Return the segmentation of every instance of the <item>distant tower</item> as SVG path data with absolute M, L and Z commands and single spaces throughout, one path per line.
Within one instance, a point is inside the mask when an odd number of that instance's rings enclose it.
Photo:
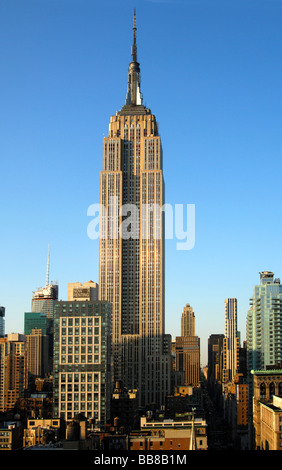
M 175 338 L 175 350 L 176 370 L 182 374 L 182 385 L 188 385 L 197 386 L 200 382 L 200 338 L 195 335 L 195 318 L 193 310 L 189 303 L 185 305 L 181 318 L 181 336 Z
M 162 147 L 156 119 L 149 109 L 143 105 L 140 87 L 140 66 L 137 60 L 136 27 L 136 15 L 134 14 L 132 57 L 128 71 L 128 84 L 125 105 L 110 119 L 109 134 L 103 141 L 103 168 L 100 179 L 100 204 L 105 210 L 100 219 L 99 276 L 99 299 L 112 302 L 112 332 L 114 367 L 113 383 L 121 380 L 127 389 L 138 389 L 139 406 L 143 407 L 154 402 L 157 406 L 165 405 L 166 394 L 170 392 L 170 335 L 165 335 L 164 312 L 164 218 L 161 209 L 164 203 L 164 187 L 162 165 Z
M 195 316 L 193 310 L 193 308 L 189 305 L 191 304 L 186 304 L 186 305 L 183 310 L 183 312 L 181 318 L 181 336 L 195 336 Z
M 223 382 L 233 381 L 236 373 L 237 373 L 239 365 L 239 338 L 237 328 L 237 298 L 229 298 L 225 300 L 225 333 L 223 343 Z
M 26 365 L 27 383 L 31 385 L 37 376 L 43 378 L 48 371 L 49 364 L 48 349 L 48 337 L 42 334 L 42 329 L 33 329 L 30 334 L 26 335 Z
M 5 307 L 1 306 L 0 307 L 0 337 L 5 335 Z
M 48 245 L 48 253 L 46 275 L 46 283 L 45 287 L 41 287 L 36 291 L 33 294 L 31 309 L 32 312 L 36 312 L 45 313 L 48 319 L 53 319 L 54 313 L 54 303 L 58 298 L 58 287 L 57 283 L 49 282 L 50 257 L 50 250 Z

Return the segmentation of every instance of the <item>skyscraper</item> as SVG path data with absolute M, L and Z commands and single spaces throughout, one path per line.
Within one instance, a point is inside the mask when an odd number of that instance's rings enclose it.
M 269 366 L 282 362 L 282 286 L 279 279 L 274 279 L 274 273 L 265 271 L 260 273 L 260 285 L 255 285 L 252 297 L 250 300 L 250 308 L 247 315 L 247 365 L 248 371 L 255 370 L 262 370 Z
M 24 335 L 13 333 L 14 334 L 9 334 L 5 337 L 0 339 L 0 412 L 5 412 L 13 410 L 17 400 L 18 399 L 24 396 L 25 382 L 25 339 Z
M 56 300 L 58 300 L 58 287 L 57 283 L 51 282 L 50 284 L 49 279 L 50 256 L 50 252 L 48 248 L 48 255 L 46 275 L 46 282 L 45 286 L 38 289 L 33 293 L 32 303 L 31 308 L 32 312 L 38 312 L 45 313 L 48 319 L 53 320 L 54 312 L 54 305 Z
M 195 334 L 195 316 L 192 308 L 189 303 L 185 305 L 181 317 L 181 336 L 175 338 L 175 366 L 177 371 L 181 373 L 182 377 L 182 385 L 191 385 L 195 386 L 199 384 L 200 380 L 200 339 Z
M 186 305 L 183 310 L 183 312 L 181 318 L 181 336 L 195 336 L 195 316 L 193 310 L 193 308 L 189 305 L 191 304 L 186 304 Z
M 25 369 L 26 377 L 26 382 L 29 388 L 33 385 L 34 381 L 38 376 L 43 378 L 48 371 L 49 362 L 48 349 L 48 337 L 42 333 L 42 329 L 34 328 L 26 337 L 26 371 Z
M 239 340 L 237 328 L 237 298 L 229 298 L 225 300 L 225 333 L 223 341 L 223 382 L 228 382 L 233 380 L 236 373 L 238 369 L 239 361 Z
M 164 203 L 164 187 L 162 167 L 162 148 L 156 119 L 149 109 L 143 105 L 140 87 L 140 66 L 137 60 L 136 25 L 136 16 L 134 12 L 132 56 L 128 72 L 128 85 L 125 105 L 110 119 L 109 134 L 103 141 L 103 168 L 100 178 L 100 204 L 103 209 L 100 220 L 99 277 L 99 299 L 112 302 L 112 334 L 114 363 L 113 381 L 121 380 L 127 388 L 137 389 L 141 407 L 151 403 L 164 404 L 166 395 L 170 387 L 170 337 L 165 335 L 164 314 L 164 219 L 161 209 Z
M 0 337 L 3 336 L 4 336 L 5 332 L 5 308 L 6 307 L 0 306 Z

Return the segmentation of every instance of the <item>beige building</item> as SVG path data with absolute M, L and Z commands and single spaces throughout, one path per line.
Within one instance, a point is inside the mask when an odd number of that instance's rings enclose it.
M 0 412 L 5 412 L 13 409 L 17 400 L 18 399 L 24 396 L 25 381 L 25 336 L 20 334 L 12 333 L 3 338 L 0 338 Z
M 282 370 L 278 369 L 268 369 L 270 370 L 256 371 L 252 371 L 254 384 L 253 407 L 254 445 L 256 450 L 282 450 Z
M 42 329 L 32 329 L 31 334 L 26 336 L 26 365 L 27 383 L 30 383 L 30 380 L 35 380 L 36 377 L 40 377 L 43 378 L 48 371 L 48 367 L 49 353 L 48 345 L 49 339 L 47 335 L 42 335 Z
M 223 341 L 223 368 L 222 372 L 223 376 L 222 382 L 226 383 L 234 380 L 235 375 L 238 371 L 239 359 L 239 340 L 237 328 L 237 298 L 229 298 L 225 300 L 225 333 Z
M 189 305 L 191 304 L 186 304 L 186 305 L 183 310 L 183 312 L 181 318 L 181 336 L 195 336 L 195 316 L 193 310 L 193 308 Z
M 60 434 L 60 420 L 56 419 L 27 419 L 27 427 L 24 431 L 23 442 L 23 446 L 24 448 L 32 446 L 45 445 L 50 443 L 48 442 L 55 442 L 59 440 Z
M 80 283 L 79 282 L 73 283 L 68 283 L 68 300 L 70 301 L 77 300 L 81 301 L 86 300 L 98 300 L 98 284 L 92 281 L 88 281 L 90 282 Z
M 134 437 L 131 435 L 129 439 L 130 445 L 130 450 L 141 450 L 145 451 L 152 450 L 176 450 L 180 451 L 189 450 L 207 450 L 208 448 L 206 428 L 206 421 L 201 418 L 195 418 L 191 415 L 190 417 L 183 417 L 175 420 L 169 419 L 158 420 L 148 419 L 145 417 L 141 417 L 140 426 L 141 431 L 139 435 Z
M 162 165 L 162 147 L 156 118 L 147 107 L 143 106 L 140 88 L 140 67 L 137 61 L 136 28 L 136 20 L 134 16 L 132 59 L 129 65 L 126 102 L 122 109 L 110 118 L 109 135 L 103 139 L 103 168 L 100 178 L 100 204 L 103 209 L 100 215 L 99 282 L 99 299 L 109 301 L 112 305 L 112 334 L 114 363 L 113 381 L 122 381 L 128 389 L 137 389 L 141 407 L 154 402 L 159 406 L 164 404 L 166 395 L 170 389 L 170 337 L 165 335 L 164 312 L 164 217 L 162 209 L 164 202 L 164 187 Z

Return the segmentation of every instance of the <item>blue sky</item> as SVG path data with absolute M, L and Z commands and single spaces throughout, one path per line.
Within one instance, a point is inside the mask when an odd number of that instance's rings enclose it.
M 196 334 L 201 338 L 202 364 L 206 363 L 207 340 L 211 334 L 224 333 L 224 298 L 238 298 L 238 327 L 244 339 L 246 316 L 254 285 L 259 282 L 259 271 L 271 270 L 282 279 L 281 258 L 281 103 L 282 2 L 278 0 L 201 0 L 165 1 L 127 0 L 102 2 L 87 0 L 2 0 L 0 7 L 1 76 L 0 81 L 0 165 L 1 185 L 0 304 L 6 306 L 6 332 L 23 332 L 24 311 L 30 311 L 32 292 L 45 283 L 48 243 L 51 251 L 50 278 L 59 282 L 60 298 L 67 298 L 67 282 L 98 281 L 98 242 L 87 237 L 88 216 L 86 211 L 91 204 L 99 202 L 99 179 L 102 166 L 102 138 L 107 135 L 110 116 L 124 105 L 132 34 L 133 11 L 136 6 L 138 57 L 141 67 L 141 89 L 145 103 L 157 117 L 163 146 L 166 201 L 171 204 L 196 204 L 196 244 L 191 251 L 177 251 L 175 239 L 166 241 L 166 332 L 174 336 L 180 334 L 180 318 L 185 303 L 193 305 L 196 318 Z

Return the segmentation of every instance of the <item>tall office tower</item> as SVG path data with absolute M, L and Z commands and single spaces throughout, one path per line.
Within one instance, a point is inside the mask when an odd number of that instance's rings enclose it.
M 79 282 L 73 283 L 69 283 L 68 286 L 68 299 L 69 301 L 74 300 L 98 300 L 98 284 L 92 281 L 88 281 L 90 282 L 80 283 Z
M 0 337 L 5 335 L 5 307 L 1 306 L 0 307 Z
M 195 316 L 193 310 L 193 308 L 189 305 L 191 304 L 186 304 L 186 305 L 183 310 L 183 312 L 181 318 L 181 336 L 195 336 Z
M 25 380 L 25 339 L 24 335 L 17 334 L 13 333 L 14 334 L 9 334 L 4 338 L 0 338 L 0 412 L 5 412 L 13 410 L 17 400 L 18 399 L 24 396 Z
M 132 56 L 128 72 L 128 87 L 125 105 L 115 116 L 111 116 L 108 136 L 103 141 L 103 168 L 100 178 L 100 204 L 103 209 L 100 220 L 99 275 L 99 299 L 111 301 L 113 308 L 113 318 L 112 333 L 114 366 L 113 383 L 121 380 L 127 389 L 138 389 L 139 406 L 145 406 L 151 403 L 164 404 L 166 395 L 170 388 L 170 336 L 165 334 L 164 315 L 164 220 L 161 208 L 164 203 L 164 188 L 162 166 L 162 148 L 156 118 L 142 103 L 140 87 L 140 67 L 137 61 L 136 28 L 136 17 L 134 13 Z
M 54 329 L 54 367 L 53 374 L 54 378 L 53 391 L 53 417 L 61 418 L 68 422 L 72 420 L 76 414 L 81 413 L 87 418 L 95 419 L 96 427 L 100 428 L 105 425 L 110 416 L 110 400 L 111 386 L 110 365 L 111 357 L 110 353 L 111 347 L 111 303 L 103 301 L 58 301 L 55 306 Z
M 282 286 L 279 279 L 274 279 L 274 273 L 265 271 L 260 273 L 260 284 L 255 286 L 252 297 L 250 300 L 250 308 L 247 314 L 247 368 L 249 373 L 252 370 L 264 370 L 268 366 L 274 365 L 282 362 Z
M 196 336 L 181 336 L 176 338 L 175 346 L 176 360 L 176 370 L 182 373 L 182 385 L 186 385 L 197 386 L 200 384 L 200 338 Z
M 52 320 L 54 315 L 54 305 L 56 300 L 58 300 L 58 287 L 57 283 L 51 282 L 50 284 L 49 279 L 50 256 L 50 252 L 48 248 L 48 255 L 46 275 L 46 282 L 45 286 L 38 289 L 33 294 L 32 302 L 31 307 L 32 312 L 38 312 L 45 313 L 48 319 Z
M 208 340 L 208 376 L 207 380 L 209 389 L 214 394 L 217 390 L 217 384 L 220 384 L 222 379 L 223 355 L 223 346 L 224 334 L 212 334 Z
M 48 337 L 42 334 L 42 329 L 33 329 L 30 334 L 26 335 L 26 370 L 25 368 L 26 376 L 26 383 L 29 389 L 31 385 L 34 385 L 36 377 L 43 378 L 48 371 L 49 367 L 48 342 Z
M 46 314 L 47 318 L 47 334 L 49 338 L 49 360 L 50 368 L 52 368 L 53 358 L 53 327 L 54 309 L 55 303 L 58 299 L 58 283 L 49 281 L 50 257 L 50 251 L 48 246 L 47 270 L 46 271 L 46 280 L 45 287 L 40 288 L 36 291 L 33 294 L 31 309 L 32 312 L 36 313 L 40 312 Z
M 237 328 L 237 299 L 233 298 L 229 298 L 225 300 L 225 333 L 223 341 L 223 375 L 222 379 L 224 383 L 229 382 L 233 380 L 235 375 L 238 370 L 239 362 L 239 338 Z

